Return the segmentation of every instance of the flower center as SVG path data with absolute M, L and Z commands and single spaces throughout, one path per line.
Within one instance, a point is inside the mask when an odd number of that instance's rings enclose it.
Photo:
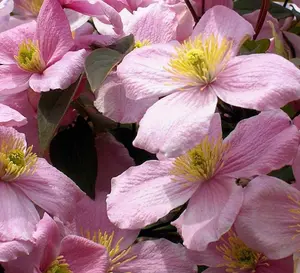
M 228 150 L 229 146 L 224 144 L 221 136 L 217 139 L 209 139 L 208 136 L 203 139 L 201 143 L 194 148 L 183 155 L 175 159 L 170 174 L 176 177 L 174 180 L 177 180 L 178 178 L 186 180 L 189 182 L 196 182 L 200 180 L 207 180 L 213 176 L 223 165 L 225 156 Z
M 22 1 L 18 6 L 20 8 L 26 11 L 27 12 L 31 13 L 32 15 L 36 17 L 38 15 L 41 8 L 44 0 L 24 0 L 26 1 Z
M 45 67 L 45 63 L 41 56 L 40 49 L 39 51 L 38 43 L 33 41 L 29 39 L 23 42 L 19 45 L 19 49 L 18 54 L 17 56 L 14 56 L 20 68 L 26 71 L 35 73 L 43 71 Z
M 131 252 L 131 246 L 124 250 L 121 250 L 120 244 L 124 239 L 123 237 L 116 242 L 114 242 L 114 230 L 110 235 L 106 232 L 103 233 L 99 230 L 92 233 L 92 235 L 90 231 L 86 231 L 84 232 L 82 228 L 81 231 L 81 235 L 86 238 L 104 246 L 106 249 L 110 257 L 110 267 L 108 271 L 108 273 L 113 273 L 116 268 L 122 264 L 129 262 L 138 257 L 136 256 L 129 256 L 130 250 Z
M 147 39 L 140 41 L 136 41 L 134 47 L 135 48 L 140 48 L 144 46 L 151 45 L 151 42 L 148 40 Z
M 69 269 L 69 265 L 66 262 L 66 261 L 63 256 L 58 256 L 56 260 L 53 261 L 46 271 L 43 272 L 46 273 L 74 273 Z
M 268 260 L 266 256 L 253 250 L 246 246 L 244 242 L 240 239 L 237 236 L 231 229 L 228 233 L 228 239 L 221 238 L 224 244 L 216 246 L 217 251 L 221 252 L 223 254 L 224 264 L 219 264 L 218 267 L 226 267 L 226 272 L 234 273 L 238 273 L 245 270 L 250 270 L 254 273 L 258 265 L 263 266 L 261 265 L 268 266 L 270 265 L 266 261 Z
M 169 66 L 166 70 L 174 75 L 174 81 L 187 81 L 187 84 L 191 86 L 196 86 L 200 84 L 206 85 L 214 81 L 218 73 L 223 70 L 230 57 L 231 42 L 227 41 L 224 37 L 220 42 L 213 34 L 204 41 L 200 35 L 193 40 L 185 41 L 183 44 L 176 48 L 176 52 L 169 62 Z
M 32 153 L 32 146 L 26 149 L 23 144 L 21 140 L 12 140 L 8 142 L 2 142 L 0 148 L 0 176 L 1 180 L 10 181 L 15 179 L 22 175 L 27 174 L 33 173 L 35 170 L 35 166 L 37 159 L 37 155 Z

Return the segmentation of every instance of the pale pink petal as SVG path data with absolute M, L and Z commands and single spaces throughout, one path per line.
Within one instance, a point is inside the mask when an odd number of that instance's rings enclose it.
M 37 21 L 37 28 L 35 36 L 39 43 L 39 48 L 41 52 L 43 59 L 47 65 L 51 65 L 58 60 L 69 51 L 74 44 L 70 27 L 69 22 L 58 0 L 44 0 L 43 4 L 38 16 Z
M 90 16 L 84 15 L 76 11 L 69 9 L 64 9 L 64 11 L 69 21 L 70 27 L 72 32 L 76 30 L 86 23 L 89 20 Z
M 134 165 L 134 160 L 130 156 L 127 149 L 110 134 L 108 133 L 103 133 L 98 135 L 95 140 L 95 144 L 97 152 L 98 164 L 98 170 L 96 182 L 96 191 L 100 191 L 111 192 L 111 179 L 114 177 L 119 175 L 130 167 Z
M 178 23 L 175 12 L 166 5 L 162 3 L 154 3 L 145 8 L 141 8 L 136 11 L 131 18 L 130 22 L 125 28 L 125 33 L 132 34 L 134 35 L 136 41 L 140 41 L 147 40 L 153 43 L 163 43 L 171 41 L 176 39 L 176 35 Z
M 242 121 L 238 124 L 233 132 L 223 141 L 229 145 L 229 150 L 224 163 L 221 173 L 237 178 L 246 177 L 250 177 L 256 175 L 266 174 L 273 170 L 278 169 L 288 164 L 295 158 L 299 142 L 299 133 L 297 127 L 291 124 L 291 121 L 287 114 L 280 110 L 273 110 L 269 111 L 263 112 L 256 116 Z
M 300 37 L 297 35 L 293 33 L 286 31 L 283 32 L 284 35 L 292 45 L 294 50 L 295 50 L 295 54 L 296 56 L 300 56 Z
M 107 199 L 108 216 L 110 220 L 120 228 L 124 228 L 133 229 L 142 228 L 147 225 L 153 223 L 173 209 L 185 203 L 193 194 L 199 185 L 198 183 L 188 183 L 184 181 L 174 181 L 170 173 L 172 166 L 172 161 L 168 160 L 162 161 L 148 161 L 139 166 L 130 168 L 118 177 L 112 179 L 112 190 Z
M 155 103 L 159 99 L 153 98 L 149 98 L 137 100 L 133 100 L 126 97 L 126 91 L 121 81 L 118 77 L 116 73 L 111 73 L 113 74 L 109 75 L 99 90 L 97 90 L 95 95 L 96 97 L 94 104 L 98 111 L 102 113 L 109 118 L 117 122 L 124 123 L 132 123 L 139 122 L 145 113 L 148 108 Z
M 202 92 L 196 89 L 188 91 L 178 91 L 160 100 L 148 109 L 141 121 L 137 136 L 133 142 L 134 146 L 144 149 L 152 153 L 161 153 L 168 157 L 176 157 L 192 148 L 196 145 L 200 143 L 202 138 L 207 134 L 210 128 L 210 122 L 214 114 L 217 102 L 217 98 L 214 93 L 207 89 Z
M 267 53 L 265 54 L 254 54 L 235 57 L 229 61 L 224 71 L 220 73 L 217 80 L 212 86 L 218 96 L 225 102 L 235 106 L 259 110 L 258 111 L 281 108 L 289 102 L 300 99 L 300 70 L 293 64 L 279 55 Z M 284 72 L 284 77 L 282 76 Z
M 100 20 L 110 24 L 113 25 L 116 32 L 121 34 L 123 30 L 123 26 L 121 18 L 117 11 L 115 9 L 108 5 L 104 2 L 100 0 L 91 1 L 81 0 L 73 0 L 69 1 L 67 0 L 63 0 L 64 3 L 65 1 L 64 7 L 71 9 L 72 9 L 83 14 L 88 15 L 94 17 L 98 17 Z
M 117 69 L 118 74 L 126 89 L 126 96 L 133 99 L 140 99 L 150 97 L 155 97 L 155 98 L 169 94 L 176 91 L 185 85 L 172 81 L 173 75 L 165 70 L 169 62 L 171 57 L 175 52 L 174 47 L 178 43 L 174 43 L 170 44 L 157 44 L 136 49 L 127 55 L 125 57 Z
M 293 173 L 296 181 L 297 182 L 292 185 L 295 186 L 299 191 L 300 189 L 300 147 L 298 147 L 297 152 L 297 154 L 293 162 L 292 167 Z
M 0 261 L 3 267 L 5 262 L 14 261 L 13 263 L 16 263 L 16 259 L 21 256 L 28 255 L 32 250 L 33 246 L 33 242 L 27 241 L 15 240 L 10 241 L 0 242 Z M 5 272 L 9 273 L 11 271 L 6 270 Z M 16 271 L 12 271 L 13 273 L 17 273 Z
M 4 0 L 0 2 L 0 14 L 1 18 L 3 16 L 9 15 L 13 10 L 14 6 L 14 1 L 12 0 Z
M 107 253 L 106 248 L 90 240 L 78 236 L 70 235 L 64 238 L 61 243 L 61 250 L 60 255 L 64 256 L 64 257 L 69 265 L 73 273 L 108 273 L 109 258 Z
M 158 240 L 150 240 L 138 243 L 132 246 L 131 250 L 128 255 L 128 259 L 131 256 L 136 255 L 137 257 L 128 262 L 121 263 L 121 265 L 116 268 L 117 272 L 124 273 L 128 272 L 135 273 L 155 273 L 153 272 L 167 273 L 171 272 L 176 273 L 191 273 L 196 272 L 196 265 L 192 263 L 190 259 L 188 258 L 186 249 L 182 245 L 173 243 L 165 239 L 160 239 Z
M 204 183 L 201 186 L 192 197 L 189 201 L 187 209 L 180 217 L 183 220 L 179 220 L 181 232 L 184 241 L 184 245 L 189 249 L 193 250 L 202 251 L 206 249 L 209 243 L 216 241 L 231 228 L 242 205 L 243 199 L 243 189 L 235 184 L 235 180 L 224 177 L 218 177 Z M 176 226 L 176 221 L 174 223 Z
M 207 11 L 201 18 L 195 28 L 193 32 L 192 37 L 193 38 L 201 34 L 204 39 L 211 37 L 212 34 L 216 36 L 220 41 L 224 38 L 232 42 L 232 47 L 233 55 L 235 55 L 238 51 L 243 42 L 248 38 L 251 38 L 255 33 L 252 25 L 248 22 L 236 12 L 224 6 L 215 6 Z M 237 28 L 236 26 L 240 26 Z
M 299 222 L 299 216 L 290 210 L 299 211 L 300 192 L 290 185 L 283 181 L 273 177 L 262 176 L 256 178 L 249 183 L 245 189 L 243 205 L 235 224 L 236 231 L 241 239 L 250 247 L 264 254 L 271 259 L 280 259 L 291 255 L 299 249 L 300 243 L 300 237 L 296 236 Z M 297 203 L 289 198 L 294 198 Z
M 24 91 L 25 90 L 29 87 L 29 79 L 32 74 L 28 72 L 26 72 L 20 69 L 17 65 L 12 64 L 10 65 L 0 65 L 0 94 L 3 95 L 12 94 Z
M 53 167 L 44 159 L 39 158 L 36 165 L 36 170 L 33 175 L 24 176 L 19 179 L 16 184 L 32 201 L 50 214 L 58 217 L 63 221 L 70 221 L 73 219 L 76 207 L 76 203 L 84 196 L 84 194 L 71 179 Z
M 36 22 L 32 21 L 32 22 L 24 24 L 21 25 L 14 28 L 1 33 L 0 34 L 0 42 L 1 46 L 0 57 L 0 64 L 15 64 L 16 62 L 15 58 L 14 58 L 18 53 L 19 49 L 19 45 L 27 39 L 33 39 L 36 28 Z M 1 76 L 0 79 L 2 78 Z
M 276 31 L 279 35 L 280 30 L 280 26 L 278 20 L 273 17 L 268 11 L 266 17 L 266 18 L 263 24 L 258 36 L 257 35 L 257 40 L 264 39 L 270 39 L 274 37 L 270 23 L 270 22 L 273 24 Z M 243 16 L 248 22 L 252 24 L 253 28 L 255 28 L 259 17 L 260 11 L 260 9 L 244 15 Z
M 83 70 L 84 62 L 87 53 L 85 49 L 83 49 L 73 52 L 69 52 L 64 55 L 61 60 L 58 61 L 49 67 L 41 74 L 34 74 L 30 79 L 29 84 L 32 89 L 37 92 L 45 92 L 51 90 L 60 89 L 64 89 L 68 88 L 71 84 L 75 82 Z
M 137 237 L 141 229 L 134 230 L 130 230 L 120 229 L 116 226 L 111 223 L 107 216 L 107 209 L 106 200 L 107 192 L 96 192 L 96 197 L 95 201 L 91 199 L 87 196 L 80 201 L 77 206 L 76 215 L 76 224 L 78 231 L 81 236 L 85 236 L 87 231 L 91 233 L 91 234 L 98 233 L 99 230 L 103 235 L 106 231 L 109 237 L 113 232 L 114 234 L 112 242 L 112 247 L 115 247 L 118 241 L 123 238 L 120 245 L 120 251 L 121 251 L 133 244 Z
M 293 260 L 292 256 L 290 256 L 288 257 L 283 259 L 277 260 L 269 260 L 266 262 L 270 265 L 268 266 L 260 266 L 257 268 L 257 272 L 262 273 L 275 273 L 292 272 L 296 273 L 294 270 Z
M 39 220 L 39 216 L 33 204 L 28 197 L 15 186 L 15 182 L 6 182 L 0 181 L 0 207 L 2 208 L 0 216 L 0 241 L 10 241 L 14 239 L 21 240 L 32 240 L 33 233 Z
M 25 125 L 27 122 L 26 118 L 17 111 L 4 104 L 0 103 L 0 126 L 8 126 L 6 127 L 20 126 Z

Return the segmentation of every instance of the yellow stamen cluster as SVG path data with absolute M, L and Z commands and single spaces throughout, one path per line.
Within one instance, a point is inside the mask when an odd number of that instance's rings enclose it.
M 37 159 L 37 155 L 32 153 L 32 146 L 26 149 L 23 144 L 23 140 L 18 139 L 16 140 L 11 140 L 7 142 L 5 141 L 2 142 L 0 148 L 0 179 L 6 181 L 10 181 L 15 179 L 23 175 L 31 174 L 35 171 L 35 167 Z
M 135 48 L 140 48 L 144 46 L 151 45 L 151 42 L 148 40 L 147 39 L 140 41 L 136 41 L 134 47 Z
M 135 259 L 138 256 L 135 256 L 127 257 L 131 250 L 131 246 L 126 249 L 121 251 L 120 247 L 121 243 L 124 239 L 123 237 L 120 239 L 115 243 L 114 242 L 113 243 L 115 234 L 114 231 L 110 234 L 106 232 L 103 233 L 99 230 L 92 233 L 90 231 L 86 231 L 84 232 L 82 228 L 81 231 L 81 235 L 86 238 L 93 241 L 94 242 L 103 245 L 106 249 L 110 257 L 110 267 L 108 271 L 108 273 L 113 273 L 113 272 L 116 268 L 122 264 L 126 263 Z
M 175 159 L 170 174 L 175 176 L 174 180 L 183 179 L 189 182 L 195 182 L 203 180 L 207 180 L 210 178 L 223 166 L 226 153 L 227 153 L 229 146 L 223 143 L 222 137 L 220 137 L 216 140 L 207 136 L 203 139 L 201 143 L 194 148 L 183 155 Z
M 43 272 L 46 273 L 72 273 L 74 272 L 70 270 L 69 266 L 70 265 L 66 263 L 66 261 L 63 256 L 58 256 L 56 260 L 53 261 L 46 271 Z
M 292 218 L 298 221 L 299 223 L 294 225 L 290 225 L 289 227 L 295 229 L 295 234 L 292 238 L 293 240 L 300 235 L 300 201 L 290 195 L 288 195 L 288 198 L 293 204 L 294 207 L 295 205 L 299 208 L 295 208 L 289 209 L 289 211 L 292 215 Z
M 26 71 L 36 73 L 42 72 L 45 68 L 45 63 L 43 59 L 42 58 L 38 45 L 38 43 L 28 39 L 20 44 L 19 47 L 18 55 L 14 56 L 20 68 Z
M 38 15 L 41 8 L 44 0 L 25 0 L 27 1 L 22 1 L 22 2 L 18 7 L 26 11 L 27 12 L 31 13 L 32 15 L 36 17 Z
M 206 85 L 214 81 L 218 73 L 223 70 L 230 57 L 230 54 L 232 43 L 226 40 L 225 38 L 220 41 L 213 35 L 204 40 L 203 40 L 201 35 L 192 40 L 185 41 L 183 44 L 176 48 L 176 52 L 169 62 L 169 67 L 165 68 L 168 72 L 173 73 L 175 81 L 187 81 L 187 84 L 191 86 L 198 86 L 199 84 Z
M 224 244 L 216 246 L 217 251 L 221 252 L 225 261 L 223 264 L 219 264 L 218 267 L 226 267 L 226 272 L 235 273 L 239 273 L 242 271 L 252 272 L 256 272 L 257 265 L 264 266 L 270 266 L 267 262 L 267 257 L 262 254 L 255 251 L 246 246 L 244 242 L 240 239 L 237 236 L 231 229 L 228 234 L 228 238 L 226 241 L 223 236 L 221 239 L 224 243 Z

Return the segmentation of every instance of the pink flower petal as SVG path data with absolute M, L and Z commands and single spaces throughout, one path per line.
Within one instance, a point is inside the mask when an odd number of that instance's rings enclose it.
M 10 65 L 0 65 L 0 94 L 3 95 L 12 94 L 24 91 L 25 90 L 29 87 L 29 78 L 31 77 L 31 73 L 22 70 L 16 65 L 12 64 Z
M 152 273 L 156 272 L 165 273 L 173 272 L 174 273 L 190 273 L 197 272 L 196 267 L 187 256 L 186 250 L 183 246 L 179 244 L 175 244 L 165 239 L 161 239 L 150 241 L 150 240 L 138 243 L 132 246 L 132 248 L 128 255 L 128 259 L 131 256 L 136 255 L 137 257 L 130 261 L 122 263 L 116 268 L 117 272 Z
M 254 54 L 236 57 L 229 61 L 224 71 L 218 75 L 218 79 L 212 86 L 218 96 L 224 101 L 232 105 L 247 108 L 259 110 L 259 111 L 279 108 L 290 102 L 300 98 L 300 83 L 299 81 L 300 73 L 299 69 L 290 62 L 279 55 L 271 54 Z M 280 66 L 280 70 L 276 69 Z
M 61 243 L 61 255 L 63 255 L 70 267 L 73 273 L 107 273 L 109 262 L 109 258 L 107 253 L 106 248 L 90 240 L 78 236 L 70 235 L 64 238 Z
M 36 38 L 39 42 L 39 46 L 43 59 L 48 66 L 54 63 L 67 53 L 74 44 L 74 42 L 70 28 L 69 22 L 58 0 L 45 0 L 40 11 L 37 19 L 37 23 Z
M 23 193 L 15 186 L 15 182 L 6 182 L 0 181 L 0 207 L 2 208 L 0 216 L 0 241 L 10 241 L 14 239 L 21 240 L 32 240 L 33 233 L 39 220 L 39 216 L 33 204 L 27 196 Z
M 52 215 L 59 217 L 63 221 L 70 221 L 73 219 L 76 207 L 76 204 L 85 194 L 78 188 L 74 182 L 65 175 L 50 165 L 46 160 L 39 158 L 36 165 L 36 170 L 34 174 L 29 176 L 24 176 L 19 179 L 16 184 L 33 202 Z
M 58 61 L 49 67 L 41 74 L 34 74 L 30 79 L 29 84 L 32 89 L 37 92 L 45 92 L 51 90 L 60 89 L 64 89 L 68 88 L 71 84 L 75 82 L 83 70 L 84 62 L 87 53 L 85 49 L 83 49 L 73 52 L 69 52 L 64 55 L 61 60 Z
M 20 126 L 25 125 L 27 122 L 26 118 L 17 111 L 4 104 L 0 103 L 0 126 L 8 126 L 6 127 Z
M 14 56 L 18 54 L 19 49 L 19 45 L 27 39 L 33 39 L 35 31 L 36 31 L 36 23 L 37 22 L 33 21 L 32 22 L 24 24 L 21 25 L 4 32 L 0 33 L 0 42 L 1 46 L 0 57 L 0 64 L 15 64 L 16 62 Z M 1 76 L 0 79 L 2 78 Z
M 173 43 L 171 44 L 158 44 L 147 46 L 133 50 L 130 54 L 126 55 L 122 62 L 117 69 L 118 74 L 126 89 L 126 95 L 127 97 L 135 100 L 149 97 L 155 97 L 155 98 L 166 95 L 178 90 L 180 88 L 184 85 L 172 80 L 173 75 L 165 70 L 165 67 L 167 67 L 171 57 L 175 52 L 174 47 L 178 43 Z
M 204 39 L 209 38 L 212 34 L 217 36 L 220 40 L 224 38 L 232 42 L 232 49 L 234 56 L 238 51 L 243 42 L 248 38 L 252 37 L 255 33 L 252 25 L 248 22 L 236 12 L 224 6 L 215 6 L 207 11 L 201 18 L 194 30 L 192 36 L 193 38 L 201 34 Z M 237 28 L 236 26 L 240 26 Z
M 33 242 L 27 241 L 15 240 L 11 240 L 13 241 L 0 242 L 0 262 L 4 264 L 1 265 L 4 266 L 6 262 L 13 261 L 13 263 L 16 263 L 16 259 L 21 256 L 28 255 L 32 250 L 33 246 Z M 12 271 L 10 272 L 17 273 L 16 271 Z M 9 272 L 7 269 L 5 272 Z
M 294 50 L 295 50 L 295 54 L 296 56 L 300 56 L 300 37 L 297 35 L 293 33 L 286 31 L 283 32 L 284 35 L 292 45 Z
M 250 177 L 256 175 L 266 174 L 275 169 L 279 169 L 285 165 L 288 165 L 296 156 L 299 140 L 299 133 L 297 127 L 291 124 L 291 121 L 286 113 L 280 110 L 272 110 L 270 111 L 263 112 L 256 116 L 242 121 L 238 124 L 233 132 L 225 139 L 224 143 L 228 143 L 230 147 L 223 167 L 221 173 L 237 178 L 246 177 Z
M 111 179 L 114 177 L 119 175 L 130 167 L 134 165 L 134 160 L 130 156 L 127 149 L 110 134 L 108 133 L 97 134 L 99 135 L 96 137 L 95 142 L 97 152 L 98 162 L 98 170 L 96 182 L 96 191 L 100 191 L 111 192 Z
M 300 147 L 298 147 L 297 152 L 297 154 L 293 162 L 292 167 L 293 173 L 296 181 L 297 182 L 292 185 L 295 186 L 299 191 L 300 189 Z
M 179 218 L 184 218 L 178 223 L 183 223 L 181 227 L 184 244 L 188 249 L 202 251 L 206 249 L 209 243 L 216 241 L 231 228 L 242 205 L 243 199 L 243 189 L 235 184 L 235 180 L 224 177 L 218 177 L 204 183 L 201 186 L 189 201 L 187 209 Z
M 112 190 L 107 199 L 108 218 L 120 228 L 135 229 L 142 228 L 147 225 L 153 223 L 173 209 L 185 203 L 192 195 L 198 187 L 198 183 L 189 183 L 171 180 L 173 179 L 169 172 L 172 167 L 172 161 L 168 160 L 162 161 L 148 161 L 139 166 L 130 168 L 122 174 L 117 177 L 112 179 Z
M 90 16 L 86 15 L 84 15 L 76 11 L 69 9 L 64 9 L 64 11 L 68 19 L 70 25 L 71 31 L 75 31 L 76 30 L 82 26 L 89 20 Z M 88 24 L 88 25 L 92 26 L 89 24 Z
M 165 43 L 176 39 L 176 34 L 177 30 L 178 22 L 175 11 L 173 10 L 163 3 L 154 3 L 145 8 L 138 9 L 133 15 L 127 26 L 125 26 L 125 33 L 131 33 L 135 36 L 135 40 L 138 41 L 148 40 L 152 43 Z
M 13 261 L 3 264 L 6 273 L 26 273 L 31 272 L 36 273 L 40 273 L 40 271 L 36 271 L 37 269 L 42 270 L 46 269 L 57 256 L 59 252 L 60 236 L 59 231 L 53 219 L 49 215 L 45 214 L 42 218 L 37 225 L 37 229 L 34 235 L 36 242 L 33 251 L 29 253 L 29 255 L 24 256 L 20 256 L 17 260 Z
M 168 157 L 176 157 L 192 148 L 196 145 L 200 143 L 201 139 L 207 134 L 210 128 L 210 122 L 214 113 L 217 102 L 217 98 L 214 93 L 207 89 L 202 92 L 198 90 L 184 91 L 177 92 L 162 99 L 149 108 L 140 122 L 138 133 L 133 143 L 136 147 L 144 149 L 152 153 L 161 153 Z
M 79 230 L 77 231 L 81 232 L 80 229 L 82 229 L 84 233 L 80 235 L 85 236 L 85 232 L 89 231 L 92 234 L 96 233 L 100 230 L 103 235 L 106 232 L 109 236 L 114 232 L 112 243 L 112 247 L 115 247 L 119 240 L 122 239 L 120 246 L 120 251 L 125 249 L 134 243 L 141 229 L 135 230 L 130 230 L 120 229 L 116 226 L 112 224 L 108 218 L 107 213 L 107 209 L 106 200 L 107 192 L 97 192 L 95 201 L 91 199 L 87 196 L 80 201 L 77 206 L 76 217 L 76 225 Z
M 121 81 L 118 77 L 116 73 L 112 73 L 114 74 L 109 75 L 101 87 L 96 93 L 96 99 L 94 103 L 95 107 L 106 116 L 111 119 L 117 122 L 124 123 L 132 123 L 139 122 L 145 113 L 148 108 L 155 103 L 159 99 L 153 98 L 149 98 L 137 100 L 133 100 L 126 97 L 126 92 L 124 87 Z
M 299 210 L 299 205 L 288 198 L 290 196 L 299 202 L 300 198 L 300 192 L 290 185 L 283 181 L 273 177 L 262 176 L 256 178 L 249 183 L 245 189 L 244 203 L 235 224 L 235 227 L 240 238 L 250 247 L 264 254 L 271 259 L 280 259 L 289 256 L 298 250 L 300 245 L 300 238 L 297 234 L 296 230 L 299 223 L 299 216 L 291 211 L 292 209 Z

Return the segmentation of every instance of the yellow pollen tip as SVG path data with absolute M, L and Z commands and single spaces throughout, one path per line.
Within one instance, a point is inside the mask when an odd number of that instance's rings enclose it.
M 151 42 L 150 41 L 146 39 L 147 40 L 137 41 L 135 43 L 134 48 L 139 48 L 149 45 L 151 45 Z
M 31 174 L 35 171 L 35 167 L 37 159 L 36 154 L 32 153 L 32 146 L 28 148 L 25 148 L 21 140 L 12 140 L 8 142 L 2 142 L 0 149 L 0 176 L 1 180 L 7 181 L 11 181 L 23 175 Z
M 70 270 L 69 266 L 70 265 L 66 263 L 66 261 L 63 256 L 58 256 L 56 260 L 54 260 L 45 272 L 46 273 L 72 273 L 74 272 Z
M 228 237 L 227 240 L 222 237 L 223 244 L 217 245 L 216 248 L 222 255 L 223 253 L 223 258 L 225 262 L 223 264 L 219 264 L 218 267 L 226 267 L 226 272 L 234 273 L 238 273 L 242 271 L 252 272 L 256 272 L 257 266 L 270 266 L 267 262 L 267 257 L 260 253 L 253 250 L 246 246 L 244 242 L 240 239 L 237 236 L 231 229 L 228 233 Z
M 92 233 L 89 230 L 85 231 L 81 228 L 81 236 L 93 241 L 94 242 L 103 245 L 106 249 L 110 257 L 110 267 L 108 271 L 108 273 L 113 273 L 114 268 L 115 269 L 122 264 L 126 263 L 135 259 L 138 256 L 132 256 L 128 257 L 129 254 L 131 250 L 131 247 L 126 248 L 128 249 L 122 250 L 121 248 L 121 244 L 124 239 L 123 237 L 121 238 L 116 242 L 114 242 L 115 233 L 113 232 L 109 234 L 106 232 L 103 233 L 99 230 Z
M 17 56 L 14 56 L 20 68 L 26 71 L 36 73 L 41 72 L 45 69 L 45 64 L 41 56 L 40 49 L 39 51 L 38 43 L 33 41 L 29 39 L 30 40 L 26 40 L 19 45 L 19 49 L 18 54 Z
M 192 86 L 197 86 L 200 84 L 205 85 L 213 82 L 216 78 L 218 73 L 222 71 L 230 58 L 232 43 L 224 39 L 220 41 L 213 35 L 204 40 L 203 40 L 201 35 L 192 40 L 185 41 L 183 44 L 176 48 L 176 52 L 171 59 L 169 63 L 169 67 L 165 68 L 166 70 L 174 75 L 174 81 L 186 81 L 186 84 Z
M 189 182 L 195 182 L 203 180 L 207 180 L 213 176 L 223 165 L 224 159 L 230 145 L 225 145 L 221 136 L 217 139 L 210 139 L 207 135 L 198 146 L 194 148 L 183 155 L 175 159 L 173 163 L 173 167 L 170 172 L 170 174 L 175 176 L 174 179 L 175 181 L 183 179 Z

